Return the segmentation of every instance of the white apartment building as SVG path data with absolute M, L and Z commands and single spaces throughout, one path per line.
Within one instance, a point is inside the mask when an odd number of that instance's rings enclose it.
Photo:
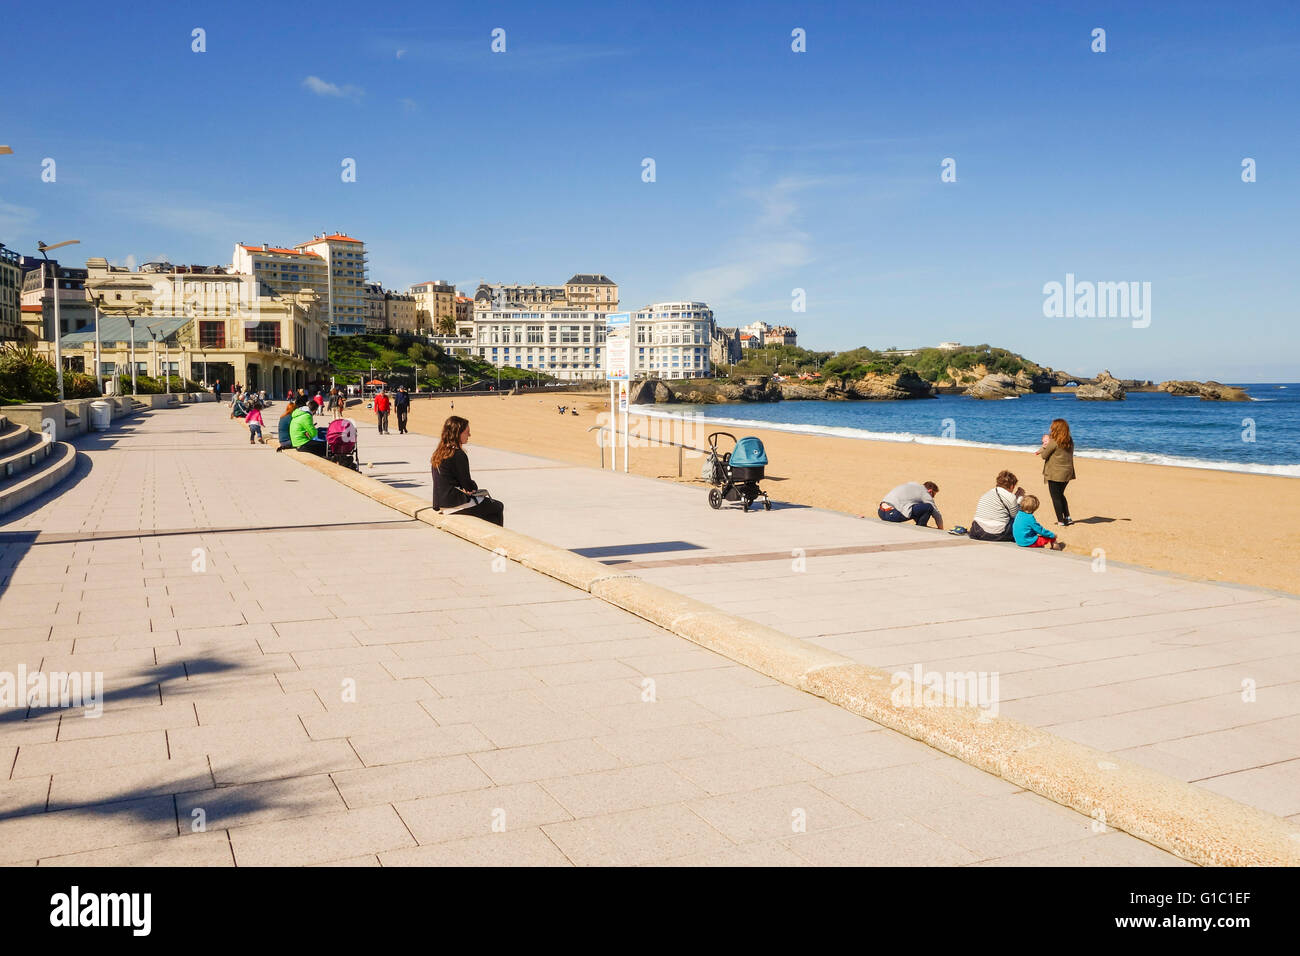
M 326 263 L 328 288 L 323 291 L 331 335 L 354 335 L 366 332 L 366 313 L 365 289 L 367 268 L 365 247 L 362 241 L 342 234 L 318 235 L 311 240 L 294 245 L 295 250 L 318 255 Z
M 232 260 L 233 272 L 251 275 L 278 293 L 291 296 L 304 291 L 313 291 L 325 301 L 329 280 L 325 259 L 317 252 L 303 252 L 264 243 L 259 245 L 235 244 Z
M 495 365 L 536 371 L 563 380 L 604 380 L 604 348 L 607 311 L 567 310 L 542 311 L 514 306 L 475 311 L 474 354 Z M 707 377 L 711 370 L 709 355 L 714 315 L 704 302 L 667 302 L 654 304 L 632 314 L 632 368 L 635 377 L 669 379 Z
M 652 304 L 632 314 L 632 366 L 635 377 L 669 379 L 702 378 L 711 375 L 710 349 L 714 328 L 714 314 L 705 302 L 679 301 Z

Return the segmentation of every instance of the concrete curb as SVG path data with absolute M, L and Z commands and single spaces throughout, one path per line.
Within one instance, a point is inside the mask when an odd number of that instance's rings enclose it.
M 752 621 L 722 612 L 711 606 L 542 541 L 472 518 L 440 514 L 422 499 L 314 456 L 293 454 L 289 457 L 399 512 L 577 588 L 752 669 L 828 701 L 1090 817 L 1099 825 L 1124 831 L 1187 860 L 1202 865 L 1300 865 L 1300 828 L 1284 819 L 1101 751 L 1004 718 L 994 717 L 945 697 L 943 706 L 905 706 L 893 700 L 912 701 L 912 682 Z

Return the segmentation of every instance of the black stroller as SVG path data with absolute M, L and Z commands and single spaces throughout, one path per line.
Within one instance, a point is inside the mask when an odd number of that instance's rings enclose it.
M 710 449 L 704 465 L 705 477 L 714 487 L 709 490 L 709 505 L 718 510 L 724 501 L 742 501 L 742 510 L 748 511 L 751 504 L 761 496 L 765 510 L 771 510 L 771 502 L 766 492 L 757 484 L 764 476 L 767 458 L 761 441 L 755 437 L 745 437 L 738 440 L 732 434 L 719 432 L 708 435 Z M 718 452 L 718 440 L 723 437 L 731 439 L 734 448 L 729 452 Z

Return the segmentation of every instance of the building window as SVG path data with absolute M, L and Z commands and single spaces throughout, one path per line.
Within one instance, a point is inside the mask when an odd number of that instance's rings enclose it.
M 199 345 L 201 349 L 221 349 L 226 347 L 225 332 L 225 322 L 208 322 L 200 321 L 199 326 Z
M 281 344 L 281 327 L 279 322 L 259 322 L 245 324 L 245 341 L 278 348 Z

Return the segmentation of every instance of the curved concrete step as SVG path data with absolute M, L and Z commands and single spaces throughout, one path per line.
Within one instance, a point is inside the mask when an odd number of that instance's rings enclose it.
M 0 449 L 0 489 L 23 473 L 39 468 L 52 452 L 43 434 L 31 432 L 23 425 L 23 440 L 8 448 Z
M 18 447 L 27 443 L 30 436 L 30 430 L 27 426 L 11 422 L 0 415 L 0 455 L 3 455 Z
M 55 442 L 50 444 L 50 454 L 40 460 L 39 467 L 26 473 L 16 481 L 0 481 L 0 516 L 8 513 L 56 487 L 70 476 L 76 465 L 76 449 L 66 442 Z

